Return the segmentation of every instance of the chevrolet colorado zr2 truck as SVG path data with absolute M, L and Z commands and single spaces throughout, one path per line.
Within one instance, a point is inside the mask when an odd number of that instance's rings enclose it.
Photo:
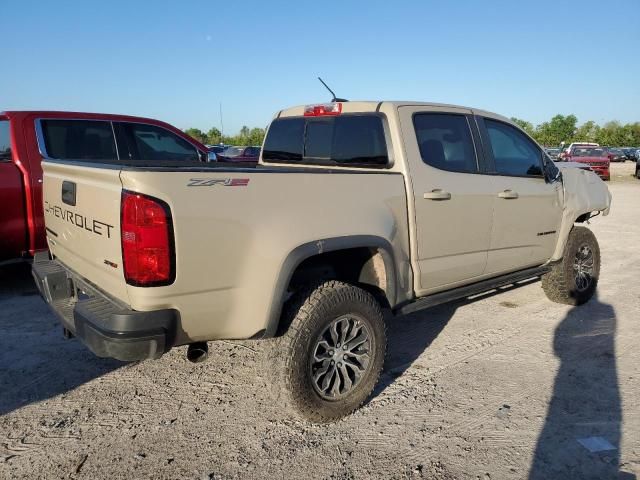
M 271 360 L 284 387 L 282 401 L 301 416 L 315 422 L 333 421 L 357 409 L 370 395 L 382 370 L 386 347 L 384 311 L 403 314 L 535 277 L 542 277 L 542 289 L 552 301 L 574 305 L 585 304 L 594 294 L 600 271 L 600 250 L 592 232 L 581 225 L 592 216 L 609 212 L 611 197 L 606 186 L 595 173 L 579 169 L 559 170 L 538 144 L 508 119 L 480 110 L 439 104 L 386 102 L 335 102 L 280 110 L 269 126 L 258 166 L 236 169 L 223 164 L 168 160 L 129 159 L 119 148 L 110 160 L 74 161 L 49 156 L 44 162 L 44 209 L 49 250 L 34 257 L 33 274 L 42 295 L 58 315 L 67 335 L 76 335 L 95 355 L 133 361 L 159 357 L 174 346 L 187 345 L 191 359 L 203 358 L 207 341 L 219 339 L 259 339 L 273 337 Z

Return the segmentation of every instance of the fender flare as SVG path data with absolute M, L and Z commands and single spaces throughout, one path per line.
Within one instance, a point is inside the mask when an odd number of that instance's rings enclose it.
M 370 235 L 355 235 L 329 238 L 308 242 L 297 247 L 286 256 L 277 278 L 272 299 L 266 328 L 262 338 L 273 337 L 276 333 L 279 323 L 285 299 L 286 290 L 295 271 L 302 262 L 314 256 L 329 252 L 357 248 L 374 248 L 379 250 L 384 262 L 386 274 L 386 285 L 385 294 L 389 303 L 392 307 L 396 304 L 398 296 L 397 290 L 398 284 L 396 263 L 393 253 L 393 247 L 389 241 L 381 237 Z

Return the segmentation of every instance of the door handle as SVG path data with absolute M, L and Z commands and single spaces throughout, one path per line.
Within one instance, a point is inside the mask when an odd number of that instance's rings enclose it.
M 424 193 L 423 197 L 424 199 L 435 200 L 447 200 L 451 199 L 451 194 L 448 192 L 444 191 L 441 189 L 435 189 L 430 192 Z
M 519 197 L 518 193 L 509 189 L 506 189 L 498 194 L 499 199 L 500 198 L 507 199 L 515 199 L 519 198 Z

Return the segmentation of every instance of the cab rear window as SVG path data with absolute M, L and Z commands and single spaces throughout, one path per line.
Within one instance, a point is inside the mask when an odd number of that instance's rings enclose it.
M 387 165 L 389 161 L 382 119 L 380 115 L 341 115 L 339 116 L 317 117 L 310 118 L 302 117 L 281 118 L 273 121 L 266 136 L 262 157 L 264 162 L 279 163 L 291 163 L 371 167 L 381 167 Z

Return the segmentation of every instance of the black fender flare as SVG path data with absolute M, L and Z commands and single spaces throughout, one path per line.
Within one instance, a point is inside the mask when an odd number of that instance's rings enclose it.
M 386 276 L 386 285 L 385 294 L 391 308 L 396 305 L 398 296 L 398 273 L 391 243 L 382 237 L 370 235 L 356 235 L 322 239 L 302 244 L 289 253 L 285 259 L 276 281 L 268 317 L 268 321 L 263 338 L 273 337 L 277 331 L 285 299 L 286 290 L 295 271 L 302 262 L 314 256 L 324 253 L 355 248 L 375 248 L 380 252 L 385 266 Z

